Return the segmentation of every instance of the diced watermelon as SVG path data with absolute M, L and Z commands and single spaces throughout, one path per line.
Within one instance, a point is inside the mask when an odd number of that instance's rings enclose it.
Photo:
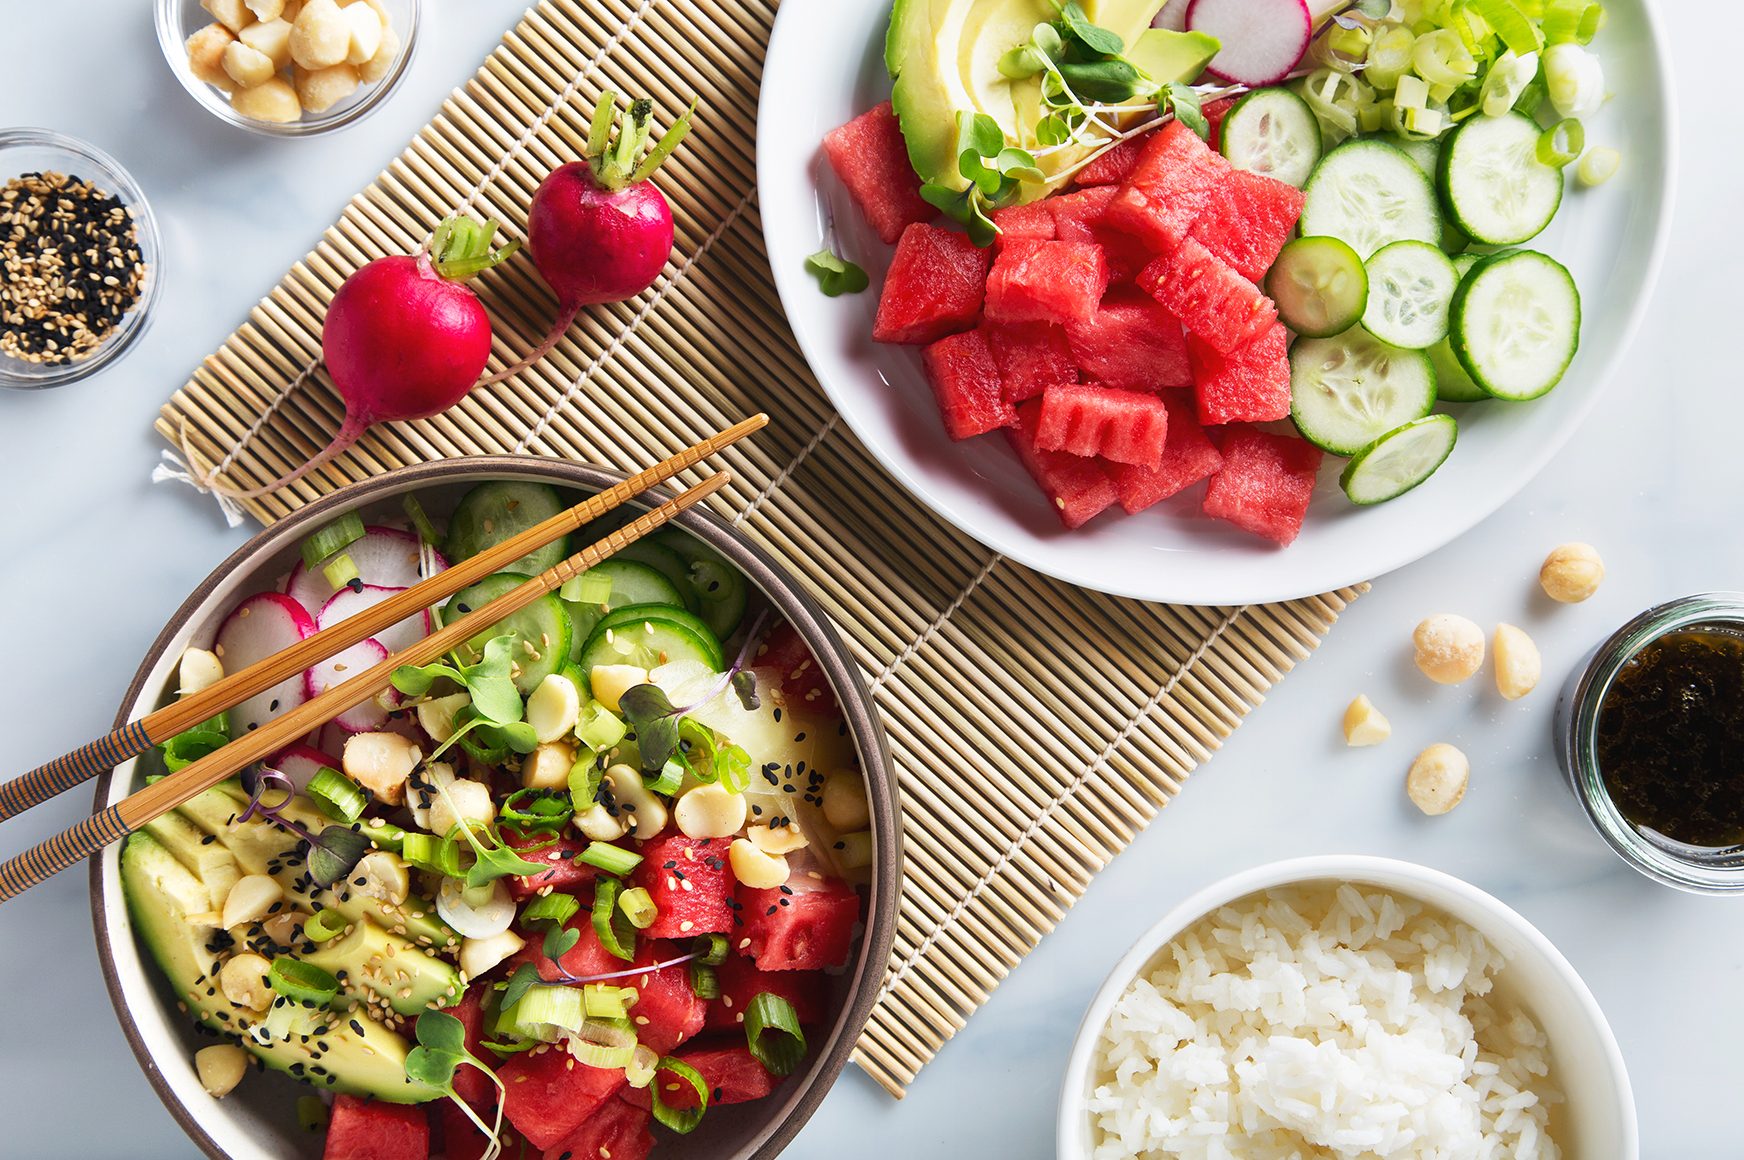
M 944 336 L 923 350 L 923 362 L 947 432 L 955 440 L 962 440 L 1015 424 L 1016 418 L 1012 405 L 1004 398 L 1002 379 L 989 342 L 980 329 Z
M 1190 332 L 1198 335 L 1219 352 L 1227 354 L 1274 323 L 1277 317 L 1275 305 L 1256 286 L 1213 255 L 1199 242 L 1187 238 L 1169 255 L 1158 258 L 1140 274 L 1139 285 L 1179 319 Z
M 986 314 L 990 320 L 1009 323 L 1041 321 L 1062 324 L 1092 316 L 1110 278 L 1102 247 L 1088 242 L 1046 241 L 1042 242 L 1013 242 L 1002 248 L 986 281 Z
M 562 836 L 551 845 L 551 834 L 538 832 L 523 835 L 511 829 L 504 829 L 506 843 L 521 853 L 521 857 L 530 862 L 548 864 L 550 868 L 535 875 L 511 876 L 506 879 L 510 893 L 517 901 L 526 900 L 547 887 L 562 893 L 580 893 L 591 899 L 591 885 L 598 872 L 596 868 L 578 860 L 577 855 L 589 844 L 584 840 Z M 527 847 L 541 847 L 534 851 Z
M 704 1028 L 707 1002 L 697 997 L 690 983 L 688 964 L 679 964 L 630 976 L 618 984 L 633 987 L 639 992 L 631 1013 L 639 1039 L 654 1051 L 665 1055 Z M 645 941 L 636 959 L 636 967 L 651 968 L 655 963 L 681 957 L 687 952 L 678 945 Z
M 738 889 L 739 916 L 744 926 L 734 938 L 762 971 L 818 970 L 845 964 L 852 947 L 854 925 L 860 918 L 860 898 L 854 890 L 839 880 L 797 875 L 784 888 L 765 890 Z
M 1283 545 L 1291 543 L 1298 535 L 1312 496 L 1323 452 L 1304 440 L 1237 426 L 1226 433 L 1221 450 L 1223 467 L 1212 477 L 1203 502 L 1203 512 Z
M 1287 351 L 1288 335 L 1282 323 L 1275 323 L 1227 355 L 1222 355 L 1196 335 L 1188 335 L 1188 354 L 1192 365 L 1199 420 L 1206 425 L 1219 425 L 1231 422 L 1266 422 L 1287 418 L 1291 410 L 1291 377 Z
M 1295 187 L 1263 174 L 1240 170 L 1234 171 L 1194 224 L 1190 235 L 1246 279 L 1259 284 L 1294 230 L 1304 203 L 1304 193 Z
M 1136 163 L 1107 209 L 1107 223 L 1143 239 L 1157 252 L 1168 252 L 1185 238 L 1205 205 L 1232 170 L 1228 163 L 1179 121 L 1172 121 L 1150 136 Z
M 1057 194 L 1037 204 L 1049 208 L 1055 222 L 1055 235 L 1059 240 L 1085 242 L 1100 242 L 1094 227 L 1101 224 L 1110 203 L 1119 191 L 1112 186 L 1098 186 L 1067 194 Z
M 645 1160 L 653 1149 L 655 1141 L 649 1126 L 651 1117 L 649 1112 L 624 1099 L 612 1099 L 590 1115 L 563 1138 L 546 1149 L 542 1160 Z
M 504 1085 L 504 1115 L 520 1134 L 538 1148 L 547 1149 L 573 1132 L 587 1118 L 610 1099 L 627 1081 L 622 1069 L 598 1069 L 582 1063 L 560 1047 L 543 1047 L 510 1056 L 497 1070 Z
M 709 1094 L 709 1108 L 753 1101 L 770 1095 L 778 1082 L 750 1052 L 741 1035 L 736 1041 L 694 1046 L 676 1053 L 675 1057 L 695 1069 L 701 1077 Z M 659 1085 L 662 1102 L 669 1107 L 684 1110 L 697 1107 L 696 1090 L 690 1082 L 667 1072 L 658 1074 L 653 1083 Z M 637 1106 L 651 1106 L 650 1093 L 646 1090 L 627 1089 L 623 1100 Z
M 885 279 L 873 329 L 874 340 L 887 343 L 924 344 L 973 325 L 980 315 L 986 290 L 989 255 L 963 234 L 924 223 L 914 223 L 904 229 Z
M 1035 400 L 1018 407 L 1019 427 L 1006 432 L 1014 450 L 1043 491 L 1068 529 L 1075 529 L 1115 503 L 1118 497 L 1115 487 L 1099 461 L 1081 458 L 1062 452 L 1044 450 L 1036 446 L 1035 437 L 1042 402 Z
M 826 1015 L 824 977 L 816 972 L 798 971 L 762 971 L 751 960 L 733 952 L 716 971 L 721 997 L 709 1005 L 705 1028 L 719 1030 L 741 1028 L 746 1007 L 758 993 L 770 993 L 786 1000 L 792 1005 L 802 1026 L 811 1026 L 822 1021 Z
M 1111 462 L 1106 465 L 1123 507 L 1129 514 L 1142 511 L 1215 473 L 1221 465 L 1223 458 L 1195 417 L 1193 401 L 1186 391 L 1168 391 L 1162 397 L 1169 416 L 1166 442 L 1160 465 L 1155 469 Z
M 491 1141 L 452 1101 L 444 1099 L 430 1104 L 443 1160 L 482 1160 Z M 502 1147 L 499 1160 L 541 1160 L 542 1154 L 511 1128 L 504 1124 L 499 1137 Z M 489 1125 L 494 1119 L 494 1086 L 492 1086 L 493 1106 L 487 1111 L 479 1115 Z
M 1231 108 L 1240 100 L 1239 96 L 1221 98 L 1204 104 L 1201 110 L 1207 120 L 1209 131 L 1207 143 L 1212 150 L 1220 150 L 1220 138 L 1222 121 Z
M 1008 325 L 984 322 L 980 329 L 986 337 L 999 372 L 1004 398 L 1009 402 L 1015 403 L 1039 396 L 1045 387 L 1057 383 L 1078 381 L 1078 369 L 1074 364 L 1066 333 L 1062 328 L 1048 324 Z
M 1091 319 L 1071 324 L 1067 329 L 1072 359 L 1087 378 L 1114 387 L 1151 391 L 1188 385 L 1192 381 L 1183 329 L 1179 321 L 1151 296 L 1129 290 L 1109 293 Z
M 839 706 L 825 672 L 818 664 L 808 646 L 790 622 L 783 621 L 769 631 L 759 646 L 750 667 L 768 672 L 779 689 L 784 704 L 811 713 L 835 717 L 840 715 Z
M 995 249 L 1016 240 L 1044 241 L 1053 239 L 1057 236 L 1055 218 L 1049 199 L 993 210 L 988 216 L 1000 231 L 995 241 Z
M 1074 184 L 1083 187 L 1117 185 L 1125 181 L 1136 165 L 1143 149 L 1151 134 L 1147 133 L 1117 143 L 1080 169 L 1073 177 Z
M 574 945 L 555 963 L 543 954 L 543 932 L 523 932 L 528 944 L 513 957 L 516 963 L 531 963 L 538 969 L 542 980 L 548 982 L 558 981 L 566 975 L 573 978 L 586 978 L 625 969 L 630 965 L 605 949 L 592 925 L 590 909 L 584 905 L 580 912 L 566 923 L 566 929 L 574 931 L 578 936 Z
M 323 1156 L 325 1160 L 429 1160 L 431 1146 L 429 1125 L 424 1108 L 417 1105 L 403 1105 L 339 1094 L 331 1107 Z
M 482 1048 L 484 1020 L 483 997 L 489 984 L 468 987 L 460 1002 L 448 1010 L 463 1024 L 466 1048 L 475 1058 L 487 1060 L 492 1059 Z M 496 1097 L 496 1087 L 485 1074 L 475 1067 L 465 1066 L 456 1070 L 453 1083 L 457 1094 L 468 1103 L 477 1106 L 493 1105 Z
M 659 913 L 643 934 L 648 939 L 680 939 L 708 933 L 727 933 L 734 927 L 731 903 L 735 883 L 727 857 L 728 841 L 715 839 L 695 839 L 677 834 L 648 841 L 641 849 L 643 861 L 634 872 L 635 883 L 648 891 Z
M 1157 395 L 1089 384 L 1065 384 L 1049 387 L 1043 394 L 1035 442 L 1039 448 L 1155 468 L 1160 464 L 1166 438 L 1167 412 Z
M 822 145 L 831 165 L 873 228 L 885 243 L 896 243 L 907 224 L 932 220 L 939 212 L 919 196 L 920 181 L 912 168 L 899 123 L 888 100 L 825 135 Z

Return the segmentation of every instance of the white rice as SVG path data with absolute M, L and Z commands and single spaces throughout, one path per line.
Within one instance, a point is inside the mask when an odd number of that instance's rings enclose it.
M 1504 958 L 1477 931 L 1439 912 L 1376 888 L 1328 884 L 1274 890 L 1253 895 L 1202 919 L 1166 947 L 1151 971 L 1127 988 L 1102 1035 L 1091 1098 L 1094 1159 L 1186 1157 L 1196 1160 L 1309 1160 L 1313 1158 L 1418 1158 L 1430 1160 L 1553 1160 L 1561 1154 L 1550 1136 L 1550 1105 L 1562 1099 L 1550 1082 L 1547 1037 L 1525 1012 L 1489 994 Z

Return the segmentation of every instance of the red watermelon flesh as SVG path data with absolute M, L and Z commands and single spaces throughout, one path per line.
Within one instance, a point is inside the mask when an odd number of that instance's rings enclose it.
M 996 323 L 983 323 L 980 330 L 985 335 L 998 370 L 1004 398 L 1008 402 L 1015 403 L 1039 396 L 1045 387 L 1057 383 L 1078 381 L 1078 370 L 1074 363 L 1066 332 L 1060 327 L 1048 324 L 1005 325 Z
M 1167 437 L 1160 465 L 1156 469 L 1111 462 L 1106 465 L 1123 507 L 1129 513 L 1138 513 L 1214 474 L 1222 464 L 1222 457 L 1194 415 L 1194 404 L 1186 391 L 1168 391 L 1162 397 L 1168 413 Z
M 734 927 L 731 902 L 735 883 L 727 858 L 728 843 L 720 839 L 696 839 L 677 834 L 648 841 L 641 849 L 643 860 L 634 873 L 635 884 L 647 889 L 659 913 L 642 936 L 653 939 L 684 939 L 707 933 L 727 933 Z
M 1109 293 L 1090 320 L 1074 323 L 1067 328 L 1072 359 L 1088 379 L 1116 387 L 1150 391 L 1183 386 L 1193 382 L 1182 324 L 1151 296 L 1129 290 Z
M 1122 141 L 1110 147 L 1094 159 L 1080 168 L 1073 178 L 1074 184 L 1081 187 L 1089 187 L 1121 184 L 1128 177 L 1136 165 L 1150 134 L 1146 133 Z
M 675 1057 L 695 1069 L 702 1078 L 709 1095 L 709 1107 L 733 1105 L 763 1098 L 771 1094 L 779 1081 L 758 1062 L 740 1035 L 737 1042 L 697 1045 L 678 1052 Z M 691 1083 L 667 1071 L 656 1075 L 653 1083 L 659 1085 L 662 1102 L 669 1107 L 686 1111 L 697 1106 L 696 1090 Z M 637 1106 L 651 1106 L 650 1094 L 647 1090 L 626 1089 L 623 1100 Z
M 1288 418 L 1291 408 L 1291 378 L 1287 351 L 1288 335 L 1282 323 L 1276 323 L 1225 356 L 1195 335 L 1188 335 L 1188 352 L 1192 367 L 1200 422 L 1211 426 L 1233 422 L 1265 422 Z
M 962 440 L 1015 424 L 1015 411 L 1004 397 L 1002 379 L 988 340 L 980 329 L 945 336 L 923 350 L 923 362 L 948 434 L 955 440 Z
M 658 1053 L 665 1054 L 704 1028 L 707 1003 L 695 995 L 690 983 L 687 962 L 631 976 L 618 983 L 636 988 L 638 997 L 630 1012 L 639 1040 Z M 644 943 L 635 965 L 650 969 L 655 963 L 682 957 L 688 951 L 679 945 L 668 943 Z
M 545 1150 L 542 1160 L 645 1160 L 653 1150 L 655 1141 L 650 1128 L 650 1112 L 625 1099 L 611 1099 L 590 1115 L 563 1138 Z
M 579 913 L 565 924 L 567 929 L 576 932 L 578 938 L 574 945 L 555 963 L 543 954 L 543 932 L 522 932 L 528 944 L 514 956 L 514 961 L 531 963 L 536 966 L 544 982 L 555 982 L 567 976 L 571 978 L 589 978 L 629 968 L 631 964 L 613 955 L 604 948 L 592 926 L 590 910 L 585 904 Z
M 1007 323 L 1034 322 L 1066 323 L 1091 317 L 1107 286 L 1110 273 L 1101 247 L 1089 242 L 1046 241 L 1042 242 L 1013 242 L 1002 248 L 986 281 L 986 314 L 990 320 Z
M 1208 123 L 1209 135 L 1207 139 L 1208 147 L 1214 150 L 1220 150 L 1220 135 L 1222 121 L 1231 108 L 1238 102 L 1240 96 L 1232 96 L 1218 99 L 1204 104 L 1201 109 Z
M 734 942 L 764 971 L 818 970 L 845 964 L 851 950 L 854 926 L 860 917 L 860 898 L 852 888 L 837 879 L 796 875 L 785 887 L 767 890 L 738 889 L 739 915 L 744 926 Z
M 1063 384 L 1047 388 L 1043 395 L 1035 442 L 1039 448 L 1155 468 L 1160 465 L 1166 438 L 1168 414 L 1157 395 L 1089 384 L 1081 385 Z
M 1294 230 L 1304 203 L 1303 191 L 1267 175 L 1238 170 L 1232 173 L 1219 192 L 1205 207 L 1189 235 L 1248 280 L 1259 284 Z
M 1321 450 L 1301 439 L 1236 426 L 1226 433 L 1221 450 L 1224 465 L 1211 479 L 1203 503 L 1204 512 L 1285 546 L 1298 536 L 1312 496 L 1322 457 Z
M 1054 219 L 1057 238 L 1064 241 L 1100 242 L 1094 228 L 1100 225 L 1110 203 L 1119 191 L 1112 186 L 1099 186 L 1067 194 L 1055 195 L 1038 204 L 1048 208 Z
M 762 971 L 751 960 L 733 952 L 716 971 L 721 997 L 709 1005 L 705 1027 L 714 1030 L 738 1029 L 742 1026 L 745 1009 L 758 993 L 770 993 L 786 1000 L 792 1005 L 802 1026 L 812 1026 L 822 1021 L 826 1014 L 824 977 L 816 972 L 796 971 Z
M 1039 485 L 1067 528 L 1075 529 L 1114 504 L 1118 497 L 1115 487 L 1098 461 L 1036 447 L 1035 438 L 1042 403 L 1037 399 L 1018 407 L 1019 428 L 1006 432 L 1013 448 L 1026 468 Z
M 505 840 L 528 861 L 551 867 L 535 875 L 511 876 L 506 879 L 511 896 L 519 902 L 530 898 L 546 887 L 561 893 L 582 894 L 591 899 L 591 885 L 598 872 L 596 868 L 578 860 L 577 856 L 588 845 L 587 841 L 563 836 L 552 845 L 550 833 L 535 833 L 523 835 L 505 827 Z M 526 849 L 543 845 L 541 849 L 531 850 Z
M 331 1109 L 323 1153 L 324 1160 L 428 1160 L 431 1151 L 430 1130 L 424 1107 L 416 1105 L 402 1105 L 338 1094 Z
M 1181 123 L 1173 120 L 1150 136 L 1134 168 L 1121 185 L 1107 212 L 1107 223 L 1143 239 L 1154 251 L 1169 252 L 1185 238 L 1205 205 L 1232 170 L 1228 163 Z
M 919 196 L 920 182 L 911 165 L 900 127 L 889 100 L 825 135 L 822 145 L 831 165 L 875 231 L 885 243 L 896 243 L 907 224 L 930 221 L 939 212 Z
M 926 344 L 950 333 L 970 328 L 980 315 L 987 282 L 989 255 L 960 233 L 921 222 L 909 225 L 903 232 L 886 276 L 873 328 L 873 339 L 885 343 Z
M 597 1109 L 603 1106 L 626 1081 L 622 1069 L 598 1069 L 582 1063 L 561 1047 L 542 1047 L 510 1056 L 497 1070 L 504 1085 L 504 1115 L 517 1131 L 538 1148 L 547 1149 L 572 1132 Z
M 1057 237 L 1055 218 L 1048 199 L 994 210 L 988 216 L 1000 231 L 995 241 L 995 249 L 1017 240 L 1045 241 Z
M 490 1143 L 490 1138 L 475 1125 L 452 1101 L 444 1099 L 430 1104 L 444 1160 L 482 1160 Z M 541 1160 L 541 1151 L 534 1148 L 511 1128 L 504 1124 L 499 1137 L 502 1145 L 500 1160 Z M 493 1103 L 488 1112 L 480 1110 L 480 1117 L 488 1126 L 494 1122 L 494 1086 Z
M 465 1031 L 464 1043 L 468 1052 L 474 1057 L 488 1062 L 493 1059 L 482 1047 L 484 1021 L 483 996 L 489 984 L 468 987 L 460 1001 L 449 1012 L 459 1019 Z M 456 1070 L 453 1083 L 456 1093 L 466 1102 L 477 1107 L 494 1106 L 497 1095 L 494 1083 L 479 1069 L 470 1065 L 464 1065 Z
M 1187 238 L 1169 255 L 1157 259 L 1141 273 L 1138 284 L 1180 320 L 1187 330 L 1199 336 L 1220 353 L 1229 353 L 1276 322 L 1276 306 L 1256 286 L 1213 255 L 1199 242 Z
M 766 634 L 750 667 L 768 672 L 779 689 L 783 704 L 810 713 L 839 717 L 839 706 L 826 674 L 816 661 L 808 645 L 789 622 L 783 621 Z

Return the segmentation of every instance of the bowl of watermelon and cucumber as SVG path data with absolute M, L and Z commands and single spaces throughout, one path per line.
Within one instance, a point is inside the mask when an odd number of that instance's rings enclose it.
M 681 601 L 669 624 L 695 626 L 684 646 L 719 650 L 709 623 L 723 626 L 743 614 L 747 597 L 785 621 L 780 643 L 772 633 L 763 663 L 781 649 L 811 657 L 806 694 L 835 702 L 843 741 L 866 776 L 873 849 L 845 968 L 817 976 L 797 969 L 785 994 L 807 1029 L 808 1052 L 799 1069 L 752 1103 L 770 1085 L 767 1076 L 738 1076 L 739 1052 L 713 1059 L 684 1048 L 721 1097 L 694 1135 L 680 1136 L 658 1129 L 657 1157 L 773 1157 L 797 1133 L 841 1071 L 870 1012 L 893 939 L 900 847 L 886 740 L 855 663 L 819 607 L 778 563 L 706 510 L 691 509 L 676 524 L 723 571 L 697 576 L 653 539 L 616 558 L 627 597 Z M 432 519 L 448 528 L 441 550 L 462 559 L 501 529 L 500 500 L 572 503 L 623 478 L 619 473 L 561 461 L 488 457 L 405 467 L 328 496 L 258 534 L 217 567 L 172 617 L 144 659 L 123 701 L 117 722 L 136 719 L 173 696 L 178 661 L 186 647 L 227 640 L 237 652 L 270 645 L 277 616 L 295 636 L 311 632 L 332 600 L 361 601 L 418 579 L 417 537 L 379 525 L 405 523 L 404 497 L 415 494 Z M 162 1102 L 205 1155 L 230 1160 L 270 1160 L 343 1154 L 349 1140 L 367 1141 L 383 1157 L 399 1157 L 385 1142 L 450 1128 L 462 1139 L 464 1122 L 445 1102 L 419 1106 L 349 1099 L 336 1102 L 325 1138 L 300 1126 L 297 1102 L 313 1090 L 272 1069 L 252 1075 L 220 1102 L 204 1092 L 192 1063 L 194 1052 L 215 1041 L 186 1014 L 187 997 L 168 993 L 160 953 L 124 903 L 122 848 L 112 846 L 91 863 L 93 917 L 104 980 L 130 1045 Z M 301 563 L 300 548 L 312 533 L 352 511 L 370 528 L 353 546 L 360 583 L 336 586 Z M 636 1010 L 647 1019 L 642 1035 L 658 1039 L 663 1020 L 688 1033 L 697 1004 L 671 982 L 683 976 L 682 966 L 650 975 Z M 550 1097 L 550 1123 L 565 1123 L 591 1095 L 564 1076 L 529 1075 L 517 1085 L 515 1113 L 522 1123 L 538 1123 L 540 1092 Z M 152 752 L 100 778 L 95 800 L 106 807 L 162 767 Z M 614 1139 L 609 1113 L 624 1104 L 625 1138 L 642 1133 L 647 1111 L 616 1097 L 586 1123 L 602 1141 Z M 719 892 L 689 883 L 689 893 L 666 896 L 659 915 L 680 923 L 692 909 L 721 905 Z M 769 989 L 770 970 L 749 971 L 730 958 L 718 975 L 722 994 Z M 581 975 L 605 965 L 598 939 L 585 934 L 561 960 L 561 970 Z M 334 741 L 324 736 L 281 759 L 282 768 L 319 760 Z M 272 715 L 271 692 L 233 712 L 234 728 Z M 565 858 L 553 863 L 551 886 L 592 868 Z M 530 571 L 554 564 L 563 549 L 554 546 L 523 562 Z M 774 929 L 762 937 L 768 954 L 788 945 Z M 563 1056 L 514 1057 L 523 1070 Z M 703 1027 L 704 1047 L 726 1034 Z M 609 609 L 582 610 L 607 622 Z M 455 598 L 489 600 L 489 591 Z M 634 507 L 660 502 L 658 491 Z M 659 893 L 658 874 L 645 885 Z

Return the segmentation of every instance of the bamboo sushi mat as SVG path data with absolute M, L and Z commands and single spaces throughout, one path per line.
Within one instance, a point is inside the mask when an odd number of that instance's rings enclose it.
M 589 111 L 602 87 L 649 97 L 667 114 L 700 96 L 698 125 L 659 179 L 678 219 L 674 258 L 654 287 L 633 301 L 586 312 L 543 363 L 427 421 L 378 427 L 341 460 L 246 510 L 267 523 L 346 483 L 415 461 L 500 452 L 558 456 L 635 470 L 759 409 L 775 416 L 769 429 L 723 456 L 734 475 L 717 507 L 808 583 L 850 642 L 888 727 L 902 800 L 906 861 L 895 951 L 855 1061 L 896 1096 L 1086 889 L 1093 875 L 1134 837 L 1283 674 L 1313 649 L 1357 589 L 1267 607 L 1174 607 L 1113 598 L 1064 585 L 991 553 L 938 519 L 899 488 L 840 422 L 809 372 L 785 323 L 764 253 L 754 189 L 754 126 L 762 58 L 775 16 L 775 0 L 547 0 L 523 19 L 481 68 L 164 408 L 156 428 L 243 487 L 264 483 L 324 445 L 342 412 L 318 365 L 322 307 L 347 274 L 376 255 L 417 250 L 432 223 L 459 209 L 500 220 L 517 237 L 538 179 L 583 151 Z M 554 312 L 550 297 L 524 259 L 475 281 L 496 325 L 495 367 L 534 347 Z

